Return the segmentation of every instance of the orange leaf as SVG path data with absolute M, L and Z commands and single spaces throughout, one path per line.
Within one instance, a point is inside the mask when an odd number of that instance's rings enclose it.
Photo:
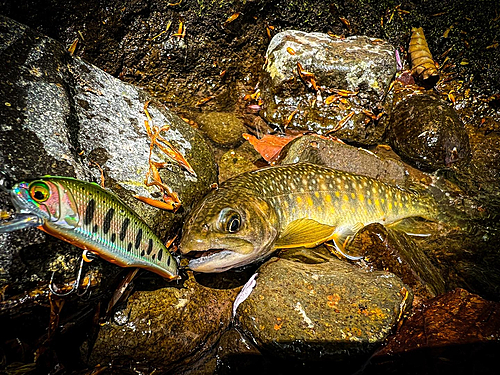
M 142 196 L 136 195 L 133 197 L 145 203 L 154 207 L 166 210 L 174 210 L 175 208 L 175 203 L 172 201 L 168 202 L 160 201 L 150 198 Z
M 276 159 L 283 147 L 287 144 L 292 140 L 302 135 L 302 134 L 297 135 L 293 136 L 286 136 L 264 135 L 263 138 L 259 139 L 252 135 L 244 133 L 243 137 L 250 142 L 255 149 L 267 162 L 272 163 Z

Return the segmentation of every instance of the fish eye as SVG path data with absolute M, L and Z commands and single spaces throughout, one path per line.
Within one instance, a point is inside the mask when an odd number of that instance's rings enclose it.
M 236 232 L 240 229 L 241 221 L 240 216 L 238 213 L 234 212 L 229 218 L 227 221 L 226 227 L 228 232 L 230 233 L 234 233 Z
M 230 233 L 234 233 L 240 230 L 241 225 L 242 221 L 239 213 L 234 210 L 229 208 L 225 208 L 220 212 L 219 221 L 221 230 L 226 231 Z
M 50 194 L 49 187 L 43 182 L 38 182 L 33 182 L 29 187 L 29 193 L 32 199 L 39 203 L 44 202 L 49 198 Z

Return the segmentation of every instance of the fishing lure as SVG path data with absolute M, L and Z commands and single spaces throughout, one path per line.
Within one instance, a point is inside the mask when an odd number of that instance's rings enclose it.
M 0 225 L 0 234 L 24 228 L 36 226 L 47 233 L 93 253 L 119 266 L 144 268 L 168 279 L 178 279 L 177 262 L 162 242 L 139 216 L 117 197 L 94 183 L 90 183 L 67 177 L 45 176 L 34 181 L 16 183 L 10 191 L 11 199 L 18 213 L 15 218 Z
M 429 49 L 422 27 L 418 28 L 413 27 L 409 47 L 409 52 L 411 60 L 412 70 L 412 74 L 421 80 L 426 85 L 434 86 L 439 79 L 439 74 L 436 68 L 436 66 Z

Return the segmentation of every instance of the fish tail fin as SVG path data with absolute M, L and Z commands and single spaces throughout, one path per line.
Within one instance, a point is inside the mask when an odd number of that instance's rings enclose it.
M 481 206 L 476 198 L 466 194 L 458 187 L 447 181 L 440 181 L 440 184 L 435 184 L 429 187 L 429 192 L 435 202 L 434 206 L 435 208 L 435 220 L 448 226 L 456 228 L 467 233 L 475 231 L 479 227 L 491 226 L 487 223 L 500 222 L 500 213 L 495 210 L 491 210 L 487 207 Z

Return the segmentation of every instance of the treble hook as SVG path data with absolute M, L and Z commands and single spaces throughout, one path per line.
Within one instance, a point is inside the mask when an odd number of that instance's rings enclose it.
M 94 259 L 95 256 L 87 250 L 84 250 L 82 254 L 81 259 L 76 278 L 71 288 L 68 292 L 62 293 L 58 292 L 61 288 L 57 287 L 53 281 L 55 273 L 55 271 L 53 272 L 50 280 L 49 287 L 50 292 L 56 296 L 60 297 L 64 297 L 76 292 L 79 289 L 81 281 L 82 281 L 83 267 L 84 262 L 89 262 Z M 91 275 L 89 275 L 89 279 L 86 285 L 85 290 L 81 293 L 75 293 L 80 297 L 86 293 L 90 287 L 91 283 Z

